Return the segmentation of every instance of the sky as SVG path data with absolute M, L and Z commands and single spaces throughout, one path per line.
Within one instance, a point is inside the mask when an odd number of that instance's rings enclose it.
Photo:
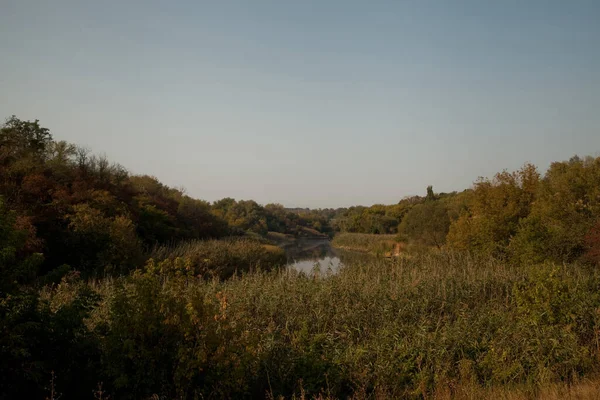
M 13 115 L 26 120 L 38 119 L 57 139 L 76 143 L 127 167 L 132 173 L 153 175 L 169 186 L 184 187 L 190 196 L 212 201 L 225 197 L 312 208 L 395 203 L 405 196 L 424 193 L 429 184 L 439 193 L 468 188 L 478 176 L 490 176 L 506 168 L 513 171 L 529 161 L 544 171 L 552 161 L 565 160 L 575 154 L 600 156 L 600 1 L 556 0 L 451 1 L 255 0 L 192 1 L 0 0 L 0 119 Z

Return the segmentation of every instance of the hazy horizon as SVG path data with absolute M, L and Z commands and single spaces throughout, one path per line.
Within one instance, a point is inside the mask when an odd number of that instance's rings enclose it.
M 0 119 L 14 114 L 21 119 L 38 119 L 59 140 L 74 142 L 127 167 L 132 173 L 154 175 L 167 185 L 185 187 L 189 195 L 210 201 L 226 197 L 296 207 L 325 208 L 396 203 L 406 195 L 423 195 L 428 184 L 438 193 L 467 189 L 478 176 L 490 176 L 503 169 L 513 170 L 530 161 L 543 172 L 552 161 L 566 160 L 574 155 L 597 155 L 600 148 L 600 1 L 544 1 L 484 3 L 474 1 L 438 2 L 405 2 L 383 1 L 376 4 L 350 1 L 306 2 L 233 2 L 213 4 L 185 1 L 162 4 L 155 2 L 117 2 L 8 0 L 3 3 L 0 19 L 0 43 L 4 56 L 0 66 Z

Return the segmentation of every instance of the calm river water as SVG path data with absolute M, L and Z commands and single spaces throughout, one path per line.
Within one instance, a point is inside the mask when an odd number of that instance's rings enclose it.
M 330 268 L 334 273 L 338 271 L 342 264 L 341 264 L 339 256 L 334 248 L 332 248 L 328 240 L 320 239 L 300 239 L 295 242 L 284 247 L 288 260 L 288 267 L 293 268 L 306 273 L 311 273 L 317 265 L 320 269 L 321 273 L 325 273 Z

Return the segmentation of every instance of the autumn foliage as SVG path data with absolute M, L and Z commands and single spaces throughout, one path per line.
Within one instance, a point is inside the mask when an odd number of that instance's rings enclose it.
M 586 250 L 586 258 L 592 262 L 600 265 L 600 221 L 594 225 L 585 238 Z

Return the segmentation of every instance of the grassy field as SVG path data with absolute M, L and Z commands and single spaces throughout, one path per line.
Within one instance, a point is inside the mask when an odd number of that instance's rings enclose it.
M 151 265 L 127 278 L 98 281 L 90 285 L 102 300 L 87 322 L 89 331 L 96 332 L 102 355 L 102 366 L 98 369 L 99 381 L 111 382 L 116 398 L 147 398 L 156 393 L 167 398 L 313 397 L 330 398 L 559 398 L 572 392 L 575 398 L 596 398 L 598 369 L 600 320 L 600 272 L 575 265 L 514 268 L 497 261 L 443 252 L 389 260 L 374 257 L 367 261 L 344 260 L 348 266 L 335 275 L 310 277 L 291 270 L 251 273 L 226 280 L 200 280 L 186 273 L 185 263 L 170 261 Z M 85 282 L 65 283 L 43 294 L 56 310 L 65 305 Z

